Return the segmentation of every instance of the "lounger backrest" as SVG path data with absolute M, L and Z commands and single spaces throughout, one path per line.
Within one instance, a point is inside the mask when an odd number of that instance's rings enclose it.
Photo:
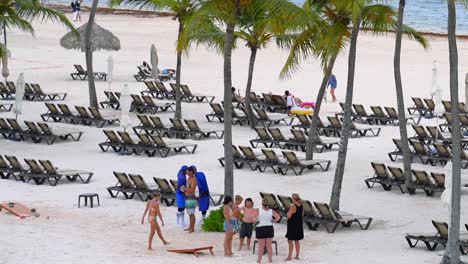
M 141 144 L 148 146 L 150 146 L 154 145 L 150 138 L 145 134 L 137 134 L 137 135 L 141 142 Z
M 40 95 L 44 95 L 44 93 L 39 84 L 31 84 L 31 86 L 35 93 Z
M 274 194 L 270 193 L 268 193 L 260 192 L 261 197 L 267 201 L 267 207 L 273 210 L 277 210 L 281 209 L 281 207 Z
M 74 66 L 78 73 L 82 74 L 86 74 L 86 72 L 81 65 L 79 65 L 75 64 Z
M 253 103 L 258 103 L 259 101 L 257 95 L 256 96 L 255 92 L 250 92 L 249 97 L 250 101 Z
M 445 174 L 443 173 L 439 173 L 431 172 L 431 176 L 435 183 L 437 187 L 445 188 Z
M 50 113 L 55 114 L 60 114 L 58 109 L 57 108 L 55 104 L 49 103 L 45 103 L 45 104 L 48 109 Z
M 468 115 L 464 114 L 460 114 L 460 121 L 462 126 L 468 126 Z
M 6 119 L 0 118 L 0 129 L 3 130 L 11 130 L 11 128 L 5 120 Z
M 155 84 L 160 91 L 164 93 L 169 93 L 169 92 L 164 84 L 165 83 L 159 82 L 155 82 Z
M 177 130 L 185 131 L 187 130 L 183 124 L 181 120 L 182 119 L 174 118 L 170 118 L 170 122 L 172 123 L 174 129 Z
M 0 155 L 0 168 L 8 168 L 8 165 L 2 155 Z
M 161 136 L 157 135 L 151 135 L 151 137 L 158 147 L 162 148 L 166 148 L 168 147 L 166 143 L 164 141 Z
M 257 107 L 254 107 L 255 110 L 258 115 L 260 120 L 269 120 L 269 117 L 265 111 L 265 110 L 262 109 Z
M 413 168 L 412 173 L 415 176 L 416 180 L 417 183 L 423 185 L 430 185 L 432 182 L 430 180 L 429 176 L 426 171 L 418 170 L 414 170 Z
M 133 174 L 129 174 L 129 176 L 131 180 L 134 184 L 137 189 L 144 191 L 149 191 L 150 189 L 141 175 Z
M 44 168 L 47 174 L 52 175 L 57 175 L 58 173 L 52 163 L 48 160 L 39 160 L 40 163 Z
M 134 104 L 138 106 L 140 106 L 144 105 L 144 103 L 139 95 L 131 94 L 131 97 L 133 101 L 133 105 Z
M 24 170 L 23 166 L 21 164 L 15 156 L 13 156 L 5 155 L 5 157 L 8 161 L 9 162 L 11 167 L 15 170 L 20 170 L 20 171 Z
M 131 145 L 135 145 L 134 141 L 133 140 L 128 133 L 129 132 L 118 131 L 119 136 L 120 136 L 125 144 Z
M 198 123 L 194 120 L 186 119 L 184 121 L 185 123 L 188 127 L 190 131 L 201 132 L 201 130 L 199 126 L 198 127 Z
M 109 141 L 109 142 L 114 143 L 120 143 L 120 141 L 115 132 L 111 130 L 103 130 L 104 133 Z
M 4 93 L 10 93 L 10 92 L 4 84 L 3 82 L 0 82 L 0 91 Z
M 434 111 L 435 109 L 435 103 L 433 99 L 429 99 L 428 98 L 424 99 L 424 101 L 427 106 L 429 110 Z
M 444 138 L 442 134 L 442 133 L 437 126 L 426 126 L 426 128 L 429 132 L 429 133 L 433 139 L 438 139 L 443 140 Z
M 403 182 L 405 179 L 404 180 L 403 170 L 401 168 L 389 166 L 387 167 L 390 173 L 395 180 Z
M 271 135 L 274 140 L 286 140 L 286 139 L 279 128 L 268 128 L 268 132 L 269 131 Z
M 16 87 L 14 82 L 8 81 L 7 80 L 6 84 L 11 93 L 16 93 Z
M 36 174 L 42 174 L 43 172 L 43 170 L 35 160 L 31 159 L 24 159 L 24 160 L 29 167 L 30 172 Z
M 257 156 L 256 155 L 250 147 L 240 146 L 239 147 L 240 149 L 244 155 L 245 158 L 251 160 L 257 160 Z
M 254 130 L 255 130 L 257 134 L 259 139 L 264 140 L 270 140 L 272 139 L 266 128 L 260 127 L 255 127 Z
M 439 236 L 443 239 L 448 239 L 448 235 L 449 229 L 448 224 L 444 222 L 440 222 L 438 221 L 432 220 L 432 222 L 437 231 Z
M 165 125 L 164 125 L 159 117 L 155 116 L 151 116 L 149 117 L 153 123 L 154 127 L 160 129 L 166 129 Z
M 94 118 L 95 119 L 99 120 L 103 120 L 103 118 L 100 112 L 97 108 L 91 107 L 88 108 L 91 113 L 91 114 Z
M 364 108 L 364 106 L 360 104 L 353 104 L 353 107 L 357 115 L 365 117 L 369 116 L 368 115 Z
M 18 122 L 15 119 L 7 118 L 7 121 L 13 130 L 18 131 L 22 131 L 22 129 Z
M 64 116 L 65 115 L 69 116 L 73 115 L 73 114 L 68 106 L 69 105 L 61 104 L 57 104 L 58 107 Z
M 275 103 L 271 95 L 270 94 L 262 93 L 262 95 L 265 101 L 268 105 L 275 105 Z
M 242 158 L 242 156 L 238 149 L 235 145 L 232 145 L 233 158 Z
M 126 173 L 116 172 L 114 171 L 113 173 L 117 180 L 119 185 L 124 188 L 132 188 L 133 186 L 133 184 L 131 183 L 129 178 L 127 174 Z
M 294 129 L 289 130 L 291 131 L 292 135 L 293 135 L 295 140 L 301 142 L 306 142 L 307 140 L 307 139 L 303 131 L 302 130 Z
M 153 125 L 148 117 L 144 115 L 137 115 L 137 117 L 140 121 L 141 122 L 141 126 L 148 128 L 154 127 L 153 126 Z
M 283 208 L 288 211 L 292 207 L 293 203 L 292 199 L 290 197 L 281 195 L 277 195 L 277 197 Z
M 398 118 L 398 114 L 397 110 L 393 107 L 385 107 L 385 109 L 387 113 L 390 118 Z
M 42 134 L 40 130 L 38 128 L 34 122 L 28 121 L 24 121 L 24 122 L 30 131 L 35 134 Z
M 412 99 L 417 109 L 418 108 L 424 108 L 424 109 L 426 108 L 421 98 L 412 97 Z
M 40 123 L 41 122 L 37 123 L 37 124 L 43 133 L 47 135 L 52 135 L 53 133 L 50 127 L 45 123 Z
M 436 149 L 438 153 L 439 157 L 447 158 L 451 158 L 451 154 L 447 147 L 444 144 L 435 142 L 433 144 Z
M 398 153 L 399 152 L 402 152 L 403 151 L 403 147 L 401 139 L 392 139 L 392 140 L 394 144 L 397 148 Z
M 25 84 L 25 94 L 35 94 L 35 91 L 32 89 L 30 84 L 26 83 Z
M 383 110 L 380 106 L 371 106 L 371 109 L 375 116 L 380 117 L 386 117 L 386 116 Z
M 151 91 L 156 91 L 158 90 L 154 83 L 151 81 L 145 81 L 144 83 L 150 92 Z
M 187 95 L 192 96 L 192 93 L 190 89 L 187 85 L 183 84 L 180 85 L 180 86 L 184 94 Z
M 445 109 L 445 112 L 449 112 L 450 114 L 452 106 L 452 105 L 450 101 L 442 101 L 442 103 Z
M 283 155 L 287 160 L 290 165 L 301 165 L 300 161 L 297 158 L 296 154 L 294 152 L 288 151 L 282 151 Z
M 305 126 L 310 126 L 310 121 L 307 117 L 306 115 L 298 114 L 297 116 L 301 124 Z
M 303 208 L 304 216 L 309 217 L 316 217 L 318 216 L 316 210 L 311 202 L 307 200 L 301 200 Z
M 91 118 L 91 117 L 85 107 L 79 106 L 75 106 L 75 109 L 79 112 L 77 113 L 81 116 L 79 117 L 86 118 Z
M 338 219 L 336 215 L 335 214 L 326 203 L 322 203 L 314 202 L 315 208 L 317 208 L 317 209 L 322 217 L 328 220 L 336 220 Z
M 287 104 L 287 103 L 284 97 L 280 95 L 272 95 L 272 98 L 275 104 L 279 106 L 286 106 Z
M 168 194 L 173 194 L 174 192 L 174 191 L 171 186 L 169 182 L 165 179 L 153 177 L 154 180 L 158 186 L 161 193 Z
M 339 119 L 335 117 L 329 116 L 327 117 L 329 121 L 332 126 L 333 127 L 337 129 L 342 129 L 342 125 Z
M 210 105 L 213 110 L 215 114 L 224 114 L 224 111 L 221 105 L 217 103 L 210 103 Z
M 279 161 L 279 160 L 275 152 L 276 151 L 274 151 L 270 149 L 262 149 L 262 152 L 266 158 L 268 162 L 273 163 L 278 163 Z
M 424 127 L 419 125 L 412 125 L 412 127 L 416 133 L 417 137 L 421 139 L 424 139 L 428 137 L 428 135 Z
M 458 106 L 459 104 L 459 109 L 460 113 L 466 113 L 465 108 L 465 103 L 463 102 L 459 102 Z
M 109 92 L 109 102 L 114 103 L 119 103 L 119 100 L 120 92 L 118 97 L 117 93 Z
M 174 191 L 177 191 L 178 185 L 178 181 L 174 179 L 170 179 L 169 181 Z
M 144 95 L 143 94 L 142 98 L 146 104 L 150 106 L 154 106 L 156 105 L 152 98 L 150 96 Z
M 380 178 L 388 178 L 389 176 L 387 169 L 387 167 L 382 163 L 371 162 L 371 164 L 374 170 L 376 176 Z
M 422 142 L 418 141 L 411 140 L 410 143 L 412 146 L 416 154 L 423 155 L 427 155 L 427 150 L 426 152 L 425 146 Z

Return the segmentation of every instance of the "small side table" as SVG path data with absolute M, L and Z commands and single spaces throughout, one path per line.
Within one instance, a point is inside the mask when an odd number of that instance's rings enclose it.
M 94 200 L 95 196 L 97 198 L 98 206 L 100 206 L 100 204 L 99 195 L 95 193 L 84 193 L 86 194 L 81 194 L 79 195 L 78 204 L 78 208 L 80 208 L 80 204 L 81 198 L 84 198 L 85 202 L 85 206 L 89 205 L 88 204 L 88 197 L 90 200 L 90 205 L 92 209 L 94 204 Z
M 273 240 L 272 243 L 273 244 L 275 245 L 275 250 L 277 256 L 278 254 L 278 250 L 277 241 L 275 240 Z M 255 254 L 256 244 L 259 242 L 256 240 L 254 241 L 253 250 L 253 254 Z M 264 250 L 264 254 L 268 253 L 267 252 L 266 247 Z

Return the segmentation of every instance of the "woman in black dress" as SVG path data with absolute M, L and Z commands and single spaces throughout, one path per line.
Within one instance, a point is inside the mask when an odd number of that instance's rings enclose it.
M 287 232 L 286 237 L 288 240 L 289 249 L 288 256 L 284 261 L 292 261 L 292 254 L 295 245 L 296 250 L 296 254 L 295 259 L 299 260 L 300 250 L 300 242 L 304 237 L 303 220 L 303 216 L 304 212 L 300 196 L 297 194 L 292 194 L 292 204 L 287 214 L 288 221 L 287 224 Z

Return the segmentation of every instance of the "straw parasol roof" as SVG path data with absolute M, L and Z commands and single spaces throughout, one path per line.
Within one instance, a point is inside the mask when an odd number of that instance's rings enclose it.
M 92 51 L 105 50 L 120 50 L 120 40 L 111 32 L 101 27 L 94 22 L 91 34 L 91 45 Z M 63 36 L 60 40 L 61 46 L 67 49 L 79 49 L 84 52 L 85 50 L 85 34 L 88 22 L 77 29 L 80 36 L 80 38 L 73 32 L 69 32 Z

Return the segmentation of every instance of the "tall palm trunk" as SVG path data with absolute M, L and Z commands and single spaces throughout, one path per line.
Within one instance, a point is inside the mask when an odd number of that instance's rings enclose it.
M 331 196 L 330 201 L 330 206 L 332 210 L 339 210 L 340 206 L 340 200 L 341 192 L 346 160 L 348 143 L 351 125 L 351 109 L 353 97 L 354 80 L 356 57 L 357 42 L 359 31 L 360 20 L 359 17 L 353 26 L 351 38 L 349 55 L 348 62 L 348 74 L 347 87 L 345 101 L 345 105 L 344 118 L 341 139 L 338 156 Z
M 450 88 L 452 108 L 451 111 L 453 117 L 453 121 L 451 126 L 452 132 L 452 167 L 452 186 L 451 197 L 450 218 L 449 233 L 447 246 L 441 263 L 446 264 L 456 264 L 461 263 L 460 258 L 459 246 L 460 226 L 460 206 L 461 184 L 461 145 L 460 120 L 459 115 L 460 113 L 458 105 L 459 101 L 458 94 L 458 55 L 456 39 L 456 15 L 455 0 L 448 0 L 448 33 L 449 53 L 450 75 Z
M 399 127 L 401 140 L 402 144 L 403 160 L 403 164 L 405 180 L 405 184 L 408 186 L 411 185 L 412 181 L 411 165 L 409 144 L 408 141 L 407 126 L 405 112 L 403 89 L 402 85 L 400 64 L 401 66 L 401 53 L 402 39 L 403 23 L 405 4 L 405 0 L 400 0 L 399 3 L 397 28 L 396 31 L 396 38 L 394 58 L 394 73 L 396 93 L 397 100 L 398 116 Z
M 176 109 L 174 117 L 181 120 L 182 116 L 181 89 L 180 90 L 181 70 L 182 51 L 178 50 L 177 53 L 176 77 L 176 90 L 175 88 L 176 96 Z M 178 41 L 183 31 L 183 24 L 179 17 Z
M 226 24 L 226 33 L 224 41 L 224 104 L 225 108 L 224 115 L 224 147 L 225 169 L 225 187 L 224 194 L 233 197 L 234 192 L 234 181 L 233 162 L 232 139 L 232 67 L 231 63 L 232 53 L 232 49 L 234 42 L 234 36 L 235 22 L 231 21 Z M 238 15 L 239 0 L 234 0 L 234 7 L 232 13 L 232 19 L 235 21 Z
M 252 85 L 254 68 L 256 57 L 256 56 L 258 49 L 257 47 L 251 47 L 251 53 L 249 62 L 248 77 L 247 84 L 245 92 L 245 105 L 247 112 L 251 128 L 254 128 L 256 124 L 255 119 L 255 117 L 253 113 L 252 108 L 250 104 L 250 94 Z
M 313 159 L 313 149 L 315 148 L 316 138 L 316 134 L 318 123 L 318 119 L 321 106 L 325 93 L 326 88 L 328 83 L 328 80 L 332 72 L 337 57 L 337 53 L 330 58 L 330 59 L 320 87 L 319 92 L 316 99 L 313 117 L 312 120 L 309 131 L 309 137 L 307 143 L 306 156 L 306 160 L 310 160 Z
M 89 93 L 90 107 L 98 107 L 96 91 L 93 68 L 93 53 L 91 45 L 91 34 L 94 23 L 95 16 L 97 5 L 99 0 L 93 0 L 92 7 L 90 13 L 86 30 L 85 35 L 85 51 L 86 63 L 88 78 Z

